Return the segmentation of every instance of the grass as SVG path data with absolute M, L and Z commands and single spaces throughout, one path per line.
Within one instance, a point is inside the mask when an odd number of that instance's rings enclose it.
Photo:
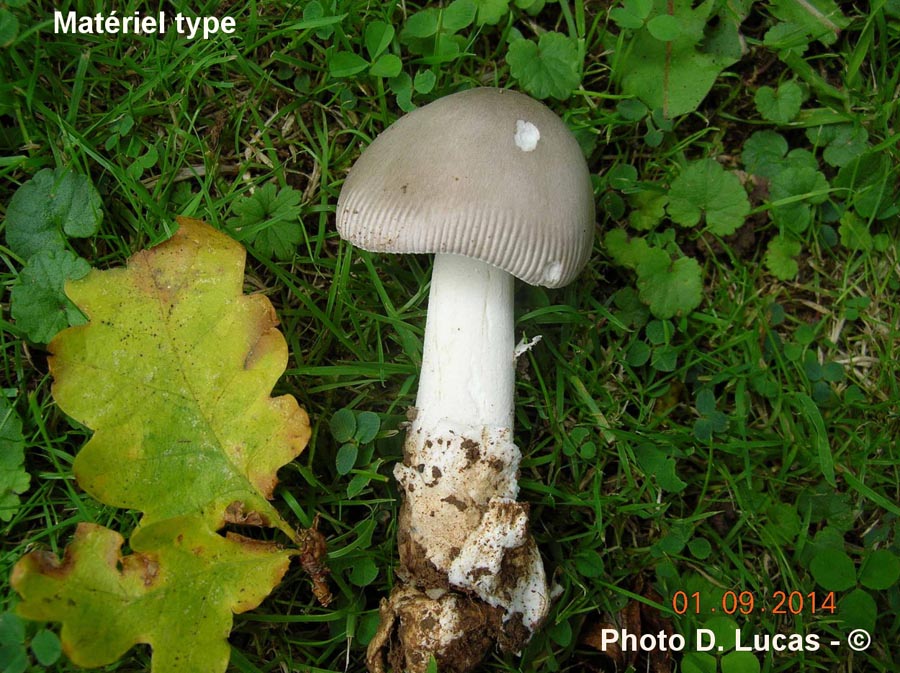
M 742 26 L 749 52 L 723 73 L 697 111 L 673 120 L 657 145 L 645 140 L 651 118 L 630 119 L 617 108 L 626 97 L 613 82 L 605 54 L 616 29 L 605 3 L 550 3 L 534 17 L 515 8 L 496 26 L 467 26 L 460 55 L 433 67 L 398 38 L 391 47 L 410 74 L 428 69 L 437 76 L 433 91 L 411 97 L 417 105 L 472 84 L 517 85 L 503 58 L 509 37 L 555 30 L 577 39 L 585 55 L 581 86 L 567 101 L 550 101 L 586 146 L 601 209 L 593 259 L 578 281 L 561 291 L 517 286 L 517 332 L 544 338 L 518 362 L 516 439 L 524 454 L 520 499 L 531 503 L 534 533 L 559 593 L 547 624 L 520 656 L 494 653 L 485 671 L 649 670 L 668 671 L 674 662 L 603 655 L 589 641 L 603 624 L 686 633 L 711 624 L 725 591 L 751 592 L 758 609 L 732 618 L 747 633 L 816 633 L 844 639 L 852 624 L 868 623 L 862 592 L 877 606 L 873 646 L 863 653 L 826 645 L 816 652 L 758 654 L 759 671 L 895 671 L 900 657 L 900 587 L 895 579 L 882 588 L 865 573 L 877 550 L 900 556 L 900 271 L 897 212 L 866 221 L 879 244 L 863 251 L 839 243 L 839 212 L 863 190 L 858 180 L 844 190 L 806 129 L 847 119 L 867 130 L 866 145 L 889 163 L 882 189 L 895 200 L 900 167 L 898 102 L 900 29 L 896 3 L 839 3 L 850 22 L 835 42 L 781 58 L 764 42 L 778 3 L 757 2 Z M 296 25 L 309 4 L 238 2 L 200 3 L 193 12 L 238 17 L 236 36 L 188 43 L 176 37 L 53 35 L 50 5 L 10 6 L 21 26 L 13 45 L 0 48 L 0 213 L 19 186 L 43 168 L 68 167 L 93 179 L 106 211 L 99 234 L 69 244 L 95 267 L 109 268 L 171 234 L 175 214 L 194 215 L 224 229 L 238 201 L 267 182 L 301 192 L 302 241 L 290 260 L 276 260 L 250 244 L 246 290 L 266 293 L 276 306 L 292 357 L 277 390 L 294 394 L 311 415 L 314 436 L 302 456 L 280 472 L 277 504 L 291 522 L 308 527 L 317 513 L 328 542 L 335 603 L 320 608 L 297 566 L 259 609 L 236 618 L 230 671 L 360 671 L 379 605 L 394 580 L 397 498 L 390 467 L 400 458 L 406 410 L 414 404 L 429 281 L 429 258 L 370 255 L 341 242 L 334 229 L 334 209 L 344 176 L 363 147 L 400 114 L 394 82 L 364 73 L 340 80 L 329 75 L 330 46 L 364 55 L 364 25 L 380 19 L 400 30 L 413 5 L 346 0 L 322 4 L 337 21 Z M 793 149 L 807 150 L 828 180 L 830 200 L 812 207 L 812 225 L 796 236 L 802 245 L 797 276 L 780 280 L 764 262 L 767 243 L 779 232 L 765 192 L 746 182 L 753 209 L 739 233 L 720 239 L 697 228 L 654 231 L 653 244 L 697 259 L 703 270 L 702 304 L 690 314 L 660 320 L 637 300 L 634 275 L 605 251 L 602 231 L 627 224 L 634 201 L 606 178 L 614 166 L 634 166 L 640 179 L 631 191 L 665 186 L 684 163 L 709 156 L 737 170 L 745 141 L 757 130 L 778 130 Z M 89 435 L 53 406 L 44 346 L 28 342 L 9 315 L 9 293 L 25 261 L 0 246 L 3 313 L 0 325 L 0 378 L 4 394 L 23 419 L 31 486 L 1 529 L 0 609 L 11 609 L 17 600 L 7 581 L 14 562 L 35 547 L 61 552 L 80 521 L 97 522 L 128 534 L 137 515 L 97 504 L 74 484 L 70 463 Z M 362 451 L 352 474 L 338 475 L 329 419 L 341 408 L 378 412 L 382 430 Z M 838 611 L 774 615 L 777 592 L 827 595 L 823 570 L 846 557 L 860 577 L 836 593 Z M 796 78 L 809 94 L 801 112 L 789 123 L 768 122 L 754 108 L 754 91 Z M 678 590 L 699 595 L 702 614 L 674 615 L 671 601 Z M 139 646 L 109 670 L 134 671 L 149 667 L 149 649 Z M 90 3 L 64 2 L 60 9 L 92 13 Z M 720 662 L 722 673 L 749 671 L 731 660 Z M 357 475 L 363 488 L 350 498 L 346 489 Z M 63 660 L 46 670 L 75 670 Z M 153 9 L 137 1 L 128 11 Z

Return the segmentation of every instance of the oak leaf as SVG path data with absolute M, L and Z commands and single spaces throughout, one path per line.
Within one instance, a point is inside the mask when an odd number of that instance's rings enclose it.
M 62 410 L 96 432 L 75 459 L 74 468 L 79 484 L 102 503 L 142 511 L 142 526 L 174 516 L 199 515 L 215 530 L 223 526 L 229 505 L 240 502 L 245 512 L 255 512 L 264 522 L 294 537 L 295 533 L 268 501 L 276 484 L 275 471 L 298 455 L 310 437 L 308 419 L 292 396 L 270 397 L 270 391 L 287 364 L 288 350 L 271 303 L 263 294 L 242 294 L 245 251 L 224 234 L 197 220 L 181 219 L 179 230 L 165 243 L 132 256 L 126 268 L 90 272 L 84 279 L 67 283 L 67 293 L 91 322 L 64 331 L 50 343 L 50 370 L 54 377 L 53 396 Z
M 161 672 L 219 673 L 225 671 L 231 650 L 226 639 L 232 625 L 232 614 L 254 609 L 278 583 L 289 565 L 290 553 L 259 542 L 217 535 L 193 517 L 179 517 L 144 528 L 131 539 L 133 554 L 121 556 L 122 536 L 102 526 L 81 523 L 62 561 L 49 552 L 32 552 L 15 566 L 12 582 L 25 600 L 17 610 L 28 619 L 63 622 L 61 638 L 65 654 L 79 667 L 97 667 L 117 661 L 134 643 L 146 643 L 153 647 L 152 671 Z
M 223 673 L 227 667 L 232 614 L 254 608 L 278 584 L 294 555 L 312 576 L 318 597 L 327 603 L 323 540 L 315 530 L 296 532 L 269 502 L 277 482 L 275 471 L 303 451 L 310 433 L 307 416 L 292 396 L 270 397 L 271 390 L 286 366 L 288 354 L 272 305 L 263 295 L 242 293 L 245 252 L 239 244 L 199 220 L 179 219 L 179 228 L 170 240 L 133 256 L 126 267 L 91 273 L 66 285 L 67 294 L 90 322 L 64 330 L 49 344 L 54 399 L 63 411 L 95 432 L 73 462 L 78 484 L 105 504 L 138 510 L 144 515 L 129 541 L 130 554 L 122 556 L 123 536 L 95 524 L 81 524 L 62 561 L 44 552 L 31 552 L 16 564 L 11 582 L 22 598 L 17 611 L 31 619 L 62 622 L 62 648 L 77 665 L 100 666 L 116 660 L 137 642 L 153 646 L 153 672 Z M 226 524 L 278 527 L 295 544 L 293 550 L 219 531 Z

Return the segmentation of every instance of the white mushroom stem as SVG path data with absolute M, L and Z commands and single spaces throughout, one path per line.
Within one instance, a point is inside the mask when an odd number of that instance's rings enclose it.
M 422 365 L 417 400 L 417 425 L 430 429 L 445 419 L 477 427 L 484 426 L 511 429 L 513 424 L 514 358 L 513 275 L 481 261 L 457 255 L 437 254 L 434 261 L 429 299 Z
M 424 589 L 446 585 L 475 595 L 492 607 L 502 608 L 504 624 L 513 623 L 517 634 L 509 640 L 520 647 L 548 612 L 548 593 L 543 565 L 528 528 L 528 506 L 517 503 L 520 451 L 512 441 L 515 350 L 513 311 L 513 276 L 483 262 L 455 255 L 436 255 L 432 278 L 416 417 L 407 437 L 403 464 L 396 467 L 395 476 L 406 493 L 401 524 L 401 560 L 409 580 Z

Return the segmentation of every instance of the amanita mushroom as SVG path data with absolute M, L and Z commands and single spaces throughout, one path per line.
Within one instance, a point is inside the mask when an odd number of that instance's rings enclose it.
M 528 527 L 528 506 L 517 502 L 520 452 L 512 440 L 514 406 L 515 340 L 513 310 L 513 279 L 553 288 L 570 283 L 586 263 L 593 243 L 594 209 L 591 181 L 580 147 L 562 121 L 550 109 L 521 93 L 479 87 L 442 98 L 395 121 L 362 154 L 346 178 L 337 206 L 337 228 L 343 238 L 368 251 L 400 253 L 436 253 L 432 275 L 416 411 L 405 443 L 403 463 L 393 471 L 405 495 L 400 514 L 398 584 L 382 608 L 382 624 L 369 649 L 368 667 L 376 673 L 386 670 L 385 658 L 396 671 L 424 672 L 432 655 L 442 671 L 470 671 L 496 641 L 506 650 L 519 651 L 548 612 L 549 590 L 542 562 Z

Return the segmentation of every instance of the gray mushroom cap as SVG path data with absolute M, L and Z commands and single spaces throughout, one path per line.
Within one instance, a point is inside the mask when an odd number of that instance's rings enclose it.
M 592 246 L 595 213 L 590 175 L 578 143 L 558 116 L 545 106 L 520 92 L 491 88 L 476 88 L 441 98 L 398 119 L 373 141 L 353 166 L 343 186 L 337 205 L 337 228 L 342 238 L 367 251 L 401 253 L 451 253 L 475 258 L 498 267 L 533 286 L 560 287 L 572 281 L 587 262 Z

